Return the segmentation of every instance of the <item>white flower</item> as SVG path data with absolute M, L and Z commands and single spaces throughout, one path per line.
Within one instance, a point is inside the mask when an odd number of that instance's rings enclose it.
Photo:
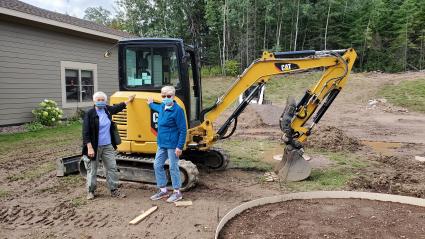
M 53 123 L 55 120 L 55 118 L 50 119 L 52 120 Z

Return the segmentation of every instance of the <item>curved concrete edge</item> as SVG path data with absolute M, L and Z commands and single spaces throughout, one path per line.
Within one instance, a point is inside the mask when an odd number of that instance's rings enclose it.
M 250 201 L 240 205 L 228 212 L 220 221 L 217 227 L 215 235 L 215 239 L 217 239 L 220 232 L 226 223 L 234 217 L 242 212 L 247 209 L 258 206 L 274 203 L 287 201 L 301 199 L 327 199 L 325 198 L 334 199 L 367 199 L 372 200 L 389 202 L 393 202 L 412 205 L 425 207 L 425 199 L 396 195 L 377 193 L 364 192 L 344 191 L 314 191 L 312 192 L 307 192 L 293 193 L 280 195 L 269 197 L 262 198 Z

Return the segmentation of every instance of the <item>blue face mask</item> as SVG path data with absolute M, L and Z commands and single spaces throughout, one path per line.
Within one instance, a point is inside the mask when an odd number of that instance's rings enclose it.
M 173 103 L 173 99 L 171 98 L 164 98 L 162 99 L 162 103 L 164 103 L 166 105 L 171 105 Z
M 101 108 L 105 108 L 106 106 L 106 102 L 104 101 L 96 101 L 95 104 L 96 107 Z

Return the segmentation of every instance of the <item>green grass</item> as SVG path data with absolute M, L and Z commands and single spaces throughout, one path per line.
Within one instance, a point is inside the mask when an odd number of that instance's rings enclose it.
M 5 190 L 0 188 L 0 199 L 3 198 L 4 198 L 8 197 L 10 193 L 9 192 Z
M 355 154 L 346 152 L 340 152 L 320 151 L 309 149 L 307 149 L 306 155 L 321 155 L 326 157 L 334 163 L 328 167 L 323 169 L 313 169 L 310 177 L 306 180 L 299 182 L 291 182 L 287 184 L 288 188 L 293 191 L 303 191 L 326 190 L 341 190 L 345 187 L 349 180 L 353 178 L 357 169 L 368 167 L 368 163 Z
M 83 197 L 82 196 L 78 197 L 71 199 L 71 204 L 75 207 L 79 207 L 84 205 L 87 204 L 87 200 Z
M 223 148 L 229 155 L 230 159 L 230 167 L 248 170 L 270 171 L 273 167 L 271 165 L 263 160 L 264 156 L 263 154 L 268 151 L 279 146 L 279 143 L 274 141 L 261 140 L 235 139 L 229 139 L 217 143 L 217 147 Z
M 235 77 L 211 77 L 207 78 L 203 78 L 202 83 L 203 105 L 204 109 L 214 104 L 217 98 L 224 94 L 226 91 L 232 84 L 236 79 Z
M 287 96 L 293 96 L 298 100 L 305 94 L 306 90 L 314 86 L 316 82 L 318 82 L 322 73 L 320 72 L 314 72 L 312 73 L 306 73 L 289 75 L 283 76 L 279 76 L 272 79 L 266 84 L 265 98 L 275 103 L 281 103 L 286 102 Z
M 7 178 L 9 181 L 13 181 L 24 180 L 29 181 L 40 177 L 54 170 L 55 170 L 56 166 L 54 162 L 50 161 L 49 161 L 35 167 L 30 168 L 24 171 L 25 172 L 20 172 L 16 174 L 8 176 Z
M 3 145 L 0 148 L 0 154 L 4 154 L 8 152 L 22 148 L 23 145 L 33 145 L 49 147 L 54 148 L 60 146 L 65 146 L 70 143 L 81 138 L 81 123 L 77 122 L 68 125 L 61 125 L 57 127 L 53 128 L 44 128 L 37 131 L 31 132 L 24 132 L 9 134 L 0 134 L 0 145 Z
M 391 103 L 398 106 L 404 107 L 412 111 L 425 112 L 425 79 L 417 79 L 419 80 L 403 81 L 396 85 L 387 85 L 380 89 L 378 92 L 379 97 L 385 98 Z
M 285 103 L 288 96 L 293 96 L 297 98 L 297 99 L 303 96 L 306 90 L 310 88 L 320 79 L 321 73 L 317 72 L 309 73 L 295 74 L 287 75 L 283 77 L 281 76 L 272 78 L 266 85 L 265 98 L 275 103 Z M 203 93 L 203 104 L 204 108 L 211 106 L 215 102 L 217 98 L 225 93 L 231 86 L 236 79 L 236 77 L 208 77 L 203 79 L 202 83 Z

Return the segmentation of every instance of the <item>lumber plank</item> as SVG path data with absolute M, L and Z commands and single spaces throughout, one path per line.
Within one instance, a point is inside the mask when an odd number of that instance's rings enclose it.
M 177 207 L 182 206 L 190 206 L 192 205 L 192 201 L 179 201 L 175 202 L 175 204 Z
M 152 213 L 157 210 L 157 208 L 159 207 L 155 206 L 151 208 L 145 212 L 135 218 L 131 221 L 130 220 L 129 224 L 134 225 L 138 223 L 148 216 Z

